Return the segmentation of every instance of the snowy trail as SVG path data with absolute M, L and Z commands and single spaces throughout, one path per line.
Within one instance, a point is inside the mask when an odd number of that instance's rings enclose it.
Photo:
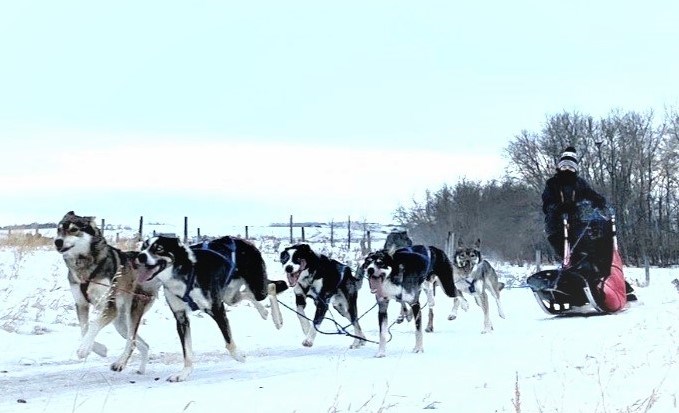
M 98 337 L 110 348 L 107 358 L 92 355 L 85 360 L 75 359 L 79 328 L 62 326 L 42 335 L 0 333 L 0 412 L 108 412 L 157 410 L 183 412 L 239 410 L 260 412 L 379 411 L 409 412 L 427 409 L 473 412 L 515 412 L 517 382 L 521 411 L 594 412 L 626 411 L 657 393 L 656 411 L 676 411 L 679 376 L 677 370 L 679 333 L 677 328 L 679 293 L 658 287 L 640 290 L 642 303 L 618 315 L 552 319 L 541 312 L 528 289 L 505 289 L 502 299 L 508 319 L 500 320 L 493 302 L 490 315 L 496 330 L 482 336 L 482 313 L 474 303 L 453 322 L 446 319 L 453 301 L 437 293 L 435 332 L 424 336 L 424 354 L 410 353 L 414 344 L 413 323 L 394 325 L 392 341 L 387 344 L 387 358 L 374 359 L 377 345 L 369 343 L 357 350 L 349 350 L 350 337 L 319 335 L 313 348 L 301 347 L 303 336 L 295 314 L 283 308 L 284 327 L 277 331 L 269 320 L 261 320 L 255 310 L 243 304 L 228 313 L 237 343 L 248 359 L 242 364 L 228 357 L 220 335 L 209 316 L 191 317 L 196 358 L 193 373 L 185 383 L 168 383 L 164 379 L 182 367 L 181 350 L 169 310 L 161 299 L 152 309 L 140 331 L 151 346 L 151 358 L 145 375 L 135 374 L 139 362 L 135 354 L 122 374 L 108 370 L 124 342 L 109 326 Z M 377 340 L 376 309 L 360 320 L 368 338 Z M 360 312 L 368 309 L 374 301 L 365 288 L 359 299 Z M 280 297 L 289 305 L 295 300 L 288 291 Z M 398 308 L 391 303 L 390 320 L 395 318 Z M 335 327 L 325 322 L 322 329 L 330 331 Z

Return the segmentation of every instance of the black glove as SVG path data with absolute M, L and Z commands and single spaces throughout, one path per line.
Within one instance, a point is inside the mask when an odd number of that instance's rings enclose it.
M 567 214 L 571 216 L 575 215 L 577 210 L 575 203 L 571 201 L 567 201 L 563 203 L 562 203 L 560 207 L 560 214 Z

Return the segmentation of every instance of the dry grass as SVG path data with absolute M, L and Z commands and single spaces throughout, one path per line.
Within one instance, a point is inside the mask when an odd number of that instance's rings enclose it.
M 516 372 L 515 377 L 515 383 L 514 398 L 512 399 L 512 403 L 514 407 L 515 412 L 517 413 L 521 413 L 521 394 L 519 384 L 518 372 Z
M 0 238 L 0 247 L 10 247 L 33 250 L 40 248 L 53 246 L 54 239 L 50 237 L 45 237 L 39 234 L 14 233 Z

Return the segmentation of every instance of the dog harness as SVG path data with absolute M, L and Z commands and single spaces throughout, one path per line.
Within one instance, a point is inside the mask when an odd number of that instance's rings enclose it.
M 224 285 L 227 285 L 231 279 L 236 267 L 236 246 L 235 242 L 231 237 L 225 238 L 226 244 L 216 243 L 205 241 L 198 245 L 189 247 L 193 250 L 207 251 L 221 258 L 226 263 L 231 265 L 228 273 L 223 282 Z M 199 307 L 191 297 L 190 293 L 193 289 L 196 277 L 195 264 L 194 264 L 188 278 L 187 283 L 188 286 L 184 294 L 181 298 L 191 309 L 193 311 L 199 310 Z M 231 252 L 230 258 L 215 249 L 215 245 L 227 247 L 225 248 Z
M 429 247 L 420 245 L 410 246 L 401 248 L 397 251 L 404 251 L 408 253 L 416 255 L 424 259 L 426 264 L 425 269 L 426 269 L 425 274 L 427 275 L 431 272 L 432 266 L 431 252 Z

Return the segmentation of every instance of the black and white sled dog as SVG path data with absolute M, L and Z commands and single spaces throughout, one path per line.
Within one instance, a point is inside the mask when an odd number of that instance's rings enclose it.
M 78 357 L 84 358 L 92 351 L 102 356 L 106 355 L 107 350 L 104 345 L 95 341 L 98 332 L 112 321 L 116 329 L 127 341 L 126 346 L 119 358 L 110 366 L 113 371 L 121 371 L 126 365 L 135 347 L 139 349 L 141 356 L 141 363 L 138 372 L 143 374 L 148 360 L 149 346 L 137 333 L 144 313 L 149 309 L 157 296 L 160 283 L 150 283 L 141 285 L 136 282 L 133 262 L 136 252 L 124 252 L 108 244 L 96 224 L 94 217 L 79 216 L 70 211 L 59 222 L 54 243 L 56 250 L 61 253 L 68 270 L 68 279 L 75 302 L 77 317 L 81 328 L 82 338 L 77 353 Z M 89 317 L 91 307 L 94 311 L 92 321 Z
M 312 347 L 317 330 L 323 320 L 330 304 L 343 316 L 350 321 L 354 329 L 355 338 L 350 348 L 357 348 L 365 344 L 365 337 L 359 324 L 358 317 L 357 300 L 358 292 L 362 285 L 362 278 L 353 277 L 352 271 L 348 266 L 323 254 L 314 252 L 309 245 L 302 243 L 285 248 L 280 254 L 280 262 L 287 276 L 289 286 L 293 288 L 295 294 L 298 316 L 305 338 L 302 343 L 306 347 Z M 312 326 L 305 314 L 306 301 L 307 297 L 313 299 L 316 309 Z
M 376 357 L 385 357 L 388 328 L 387 311 L 390 298 L 399 302 L 408 304 L 412 309 L 416 330 L 416 343 L 413 351 L 417 353 L 423 352 L 422 325 L 419 299 L 420 293 L 424 286 L 427 290 L 428 303 L 430 307 L 429 316 L 429 326 L 433 331 L 433 283 L 437 278 L 446 295 L 450 297 L 456 297 L 457 291 L 453 280 L 452 265 L 446 254 L 438 248 L 433 246 L 415 245 L 398 249 L 392 252 L 381 250 L 370 253 L 363 262 L 362 267 L 369 280 L 371 292 L 375 294 L 379 306 L 378 317 L 380 335 L 379 348 Z
M 287 286 L 284 281 L 270 281 L 267 276 L 265 263 L 259 250 L 251 243 L 243 239 L 227 236 L 208 242 L 187 246 L 174 237 L 157 236 L 146 241 L 137 257 L 139 282 L 147 283 L 158 279 L 163 285 L 165 297 L 175 318 L 184 356 L 184 367 L 179 373 L 169 377 L 168 381 L 185 381 L 193 369 L 193 355 L 190 325 L 188 311 L 202 310 L 212 317 L 217 324 L 224 338 L 227 350 L 234 359 L 241 362 L 245 361 L 244 356 L 239 352 L 233 339 L 224 304 L 234 305 L 244 299 L 252 302 L 264 320 L 268 317 L 268 311 L 260 302 L 269 296 L 273 322 L 278 329 L 283 325 L 276 294 L 286 290 Z
M 383 249 L 392 252 L 399 248 L 409 247 L 413 245 L 413 241 L 409 236 L 407 230 L 392 230 L 387 236 Z M 406 318 L 408 322 L 412 320 L 412 311 L 405 302 L 401 302 L 401 311 L 396 321 L 400 325 Z M 435 290 L 435 281 L 425 284 L 426 290 L 430 299 L 429 292 Z M 429 330 L 429 326 L 424 330 L 429 332 L 434 330 Z
M 482 333 L 489 333 L 493 329 L 489 314 L 489 301 L 487 291 L 495 298 L 498 309 L 499 317 L 505 318 L 500 299 L 500 292 L 504 287 L 504 283 L 500 282 L 496 272 L 489 262 L 482 258 L 480 247 L 482 242 L 478 238 L 472 247 L 468 247 L 460 240 L 453 257 L 456 288 L 461 292 L 473 296 L 476 302 L 482 309 L 484 317 L 484 326 Z M 448 319 L 452 320 L 456 318 L 458 309 L 461 303 L 464 310 L 468 309 L 468 303 L 461 293 L 454 300 L 454 304 Z

